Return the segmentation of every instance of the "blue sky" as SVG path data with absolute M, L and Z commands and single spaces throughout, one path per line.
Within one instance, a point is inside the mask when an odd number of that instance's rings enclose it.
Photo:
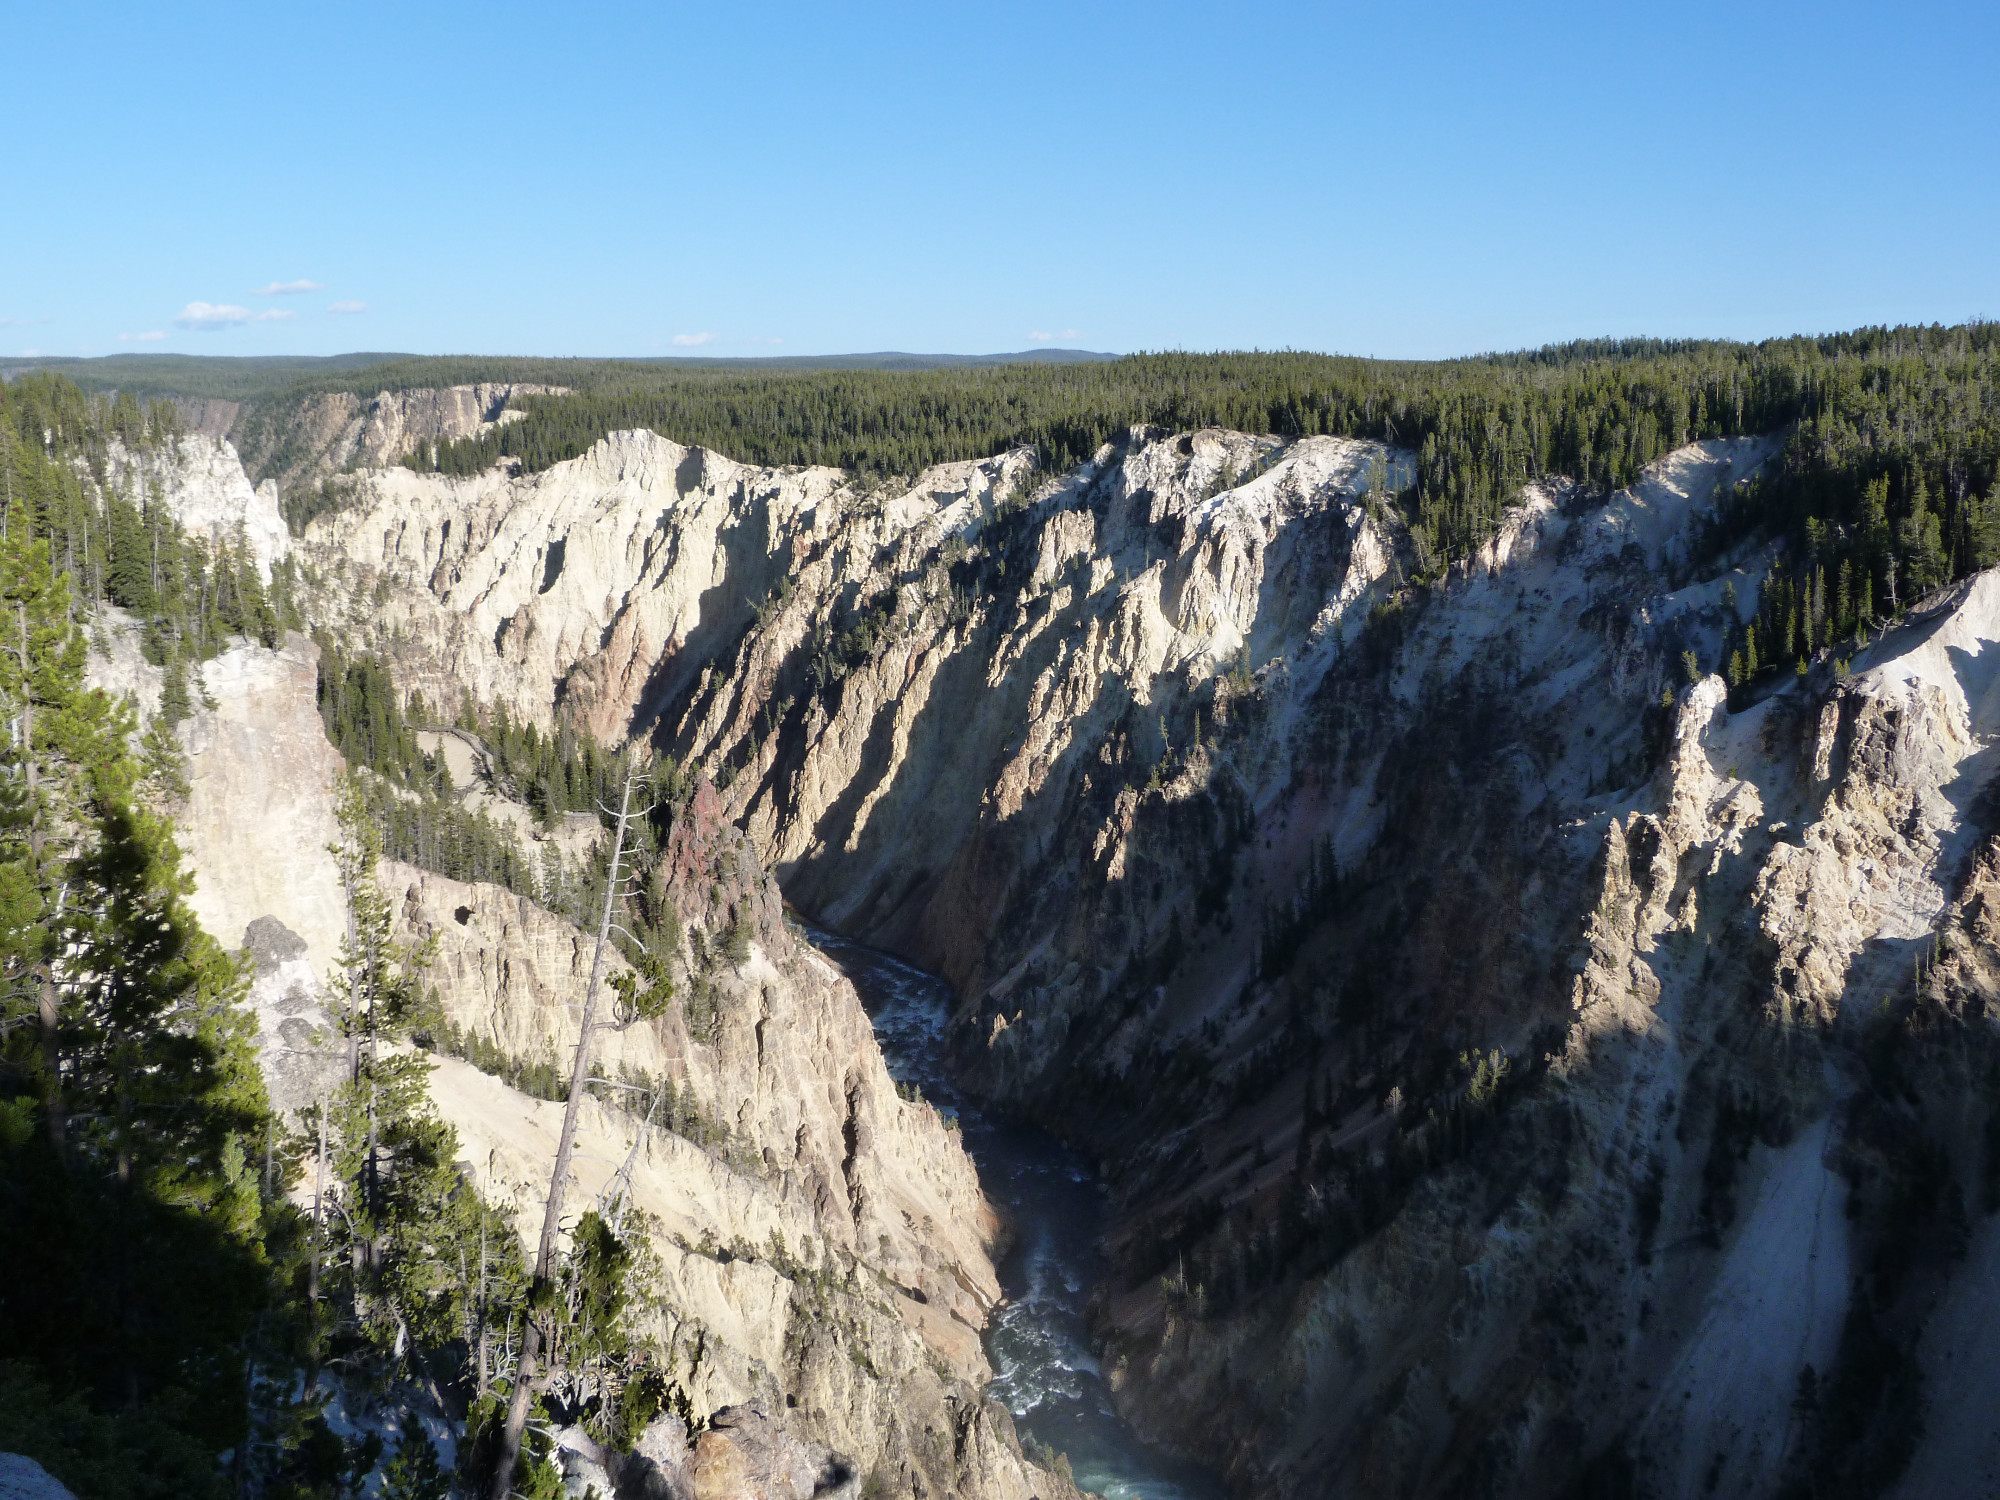
M 1429 357 L 1601 334 L 1762 336 L 2000 312 L 2000 5 L 1043 4 L 257 5 L 85 4 L 9 6 L 5 81 L 13 179 L 0 251 L 0 353 L 403 351 L 607 355 L 1013 350 L 1049 342 L 1099 349 L 1266 347 Z

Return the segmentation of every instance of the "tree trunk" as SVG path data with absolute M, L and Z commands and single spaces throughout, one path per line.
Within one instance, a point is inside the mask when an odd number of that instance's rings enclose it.
M 380 1248 L 373 1230 L 380 1220 L 380 1188 L 377 1155 L 379 1132 L 378 1109 L 378 1088 L 374 1072 L 376 1066 L 375 1047 L 371 1036 L 370 1053 L 370 1079 L 368 1100 L 367 1141 L 364 1177 L 365 1203 L 371 1228 L 367 1243 L 367 1262 L 372 1270 L 380 1261 Z
M 348 1062 L 350 1082 L 358 1085 L 360 1074 L 360 1039 L 357 1023 L 361 977 L 358 965 L 349 969 L 346 1017 L 346 1028 L 348 1036 Z M 347 910 L 346 923 L 348 957 L 354 957 L 358 946 L 358 928 L 355 915 L 356 881 L 350 873 L 344 881 Z
M 631 816 L 630 805 L 634 773 L 628 770 L 624 785 L 593 964 L 586 990 L 573 1073 L 539 1240 L 528 1315 L 491 1490 L 491 1500 L 508 1500 L 544 1341 L 544 1329 L 535 1309 L 540 1306 L 543 1318 L 554 1315 L 550 1284 L 553 1254 L 581 1102 L 589 1077 L 589 1059 L 597 996 L 607 954 L 612 915 L 618 891 L 623 846 Z
M 46 1131 L 51 1149 L 59 1165 L 66 1165 L 66 1110 L 61 1083 L 60 1017 L 58 996 L 49 965 L 37 965 L 36 987 L 38 1023 L 44 1072 L 43 1099 Z
M 487 1296 L 487 1245 L 488 1227 L 483 1204 L 481 1210 L 481 1231 L 480 1264 L 477 1299 L 477 1396 L 483 1398 L 487 1392 L 489 1384 L 489 1326 Z

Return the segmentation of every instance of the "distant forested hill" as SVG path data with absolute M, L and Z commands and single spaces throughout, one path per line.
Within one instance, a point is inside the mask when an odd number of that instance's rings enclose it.
M 504 356 L 422 356 L 379 352 L 323 356 L 203 356 L 176 354 L 123 354 L 94 358 L 0 358 L 0 379 L 10 380 L 35 369 L 58 372 L 87 392 L 126 392 L 142 399 L 162 397 L 247 401 L 334 391 L 369 396 L 382 392 L 488 382 L 580 386 L 642 372 L 860 370 L 921 370 L 1028 362 L 1066 363 L 1106 361 L 1116 356 L 1080 350 L 1053 348 L 991 355 L 920 354 L 891 351 L 845 355 L 749 358 L 667 357 L 648 359 L 560 359 Z
M 125 392 L 141 399 L 167 397 L 242 401 L 283 391 L 309 380 L 320 379 L 364 367 L 378 367 L 407 357 L 382 353 L 358 353 L 334 356 L 213 357 L 161 353 L 157 354 L 124 354 L 95 358 L 25 358 L 0 361 L 0 377 L 10 381 L 32 370 L 56 371 L 88 393 Z

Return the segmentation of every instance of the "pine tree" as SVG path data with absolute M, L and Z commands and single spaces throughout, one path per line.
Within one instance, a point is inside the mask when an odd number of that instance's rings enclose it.
M 109 549 L 109 565 L 104 584 L 113 601 L 143 618 L 158 612 L 160 601 L 154 582 L 153 539 L 138 511 L 125 496 L 115 491 L 106 496 Z
M 2000 563 L 2000 482 L 1996 482 L 1983 496 L 1968 503 L 1964 554 L 1967 566 L 1973 570 L 1982 570 Z
M 83 643 L 46 540 L 35 538 L 18 500 L 0 539 L 0 712 L 18 728 L 0 752 L 0 1216 L 0 1359 L 29 1359 L 57 1387 L 129 1413 L 117 1441 L 149 1446 L 192 1440 L 214 1454 L 240 1437 L 245 1410 L 241 1345 L 273 1289 L 263 1247 L 265 1213 L 243 1143 L 260 1136 L 268 1115 L 242 1012 L 238 969 L 195 924 L 168 825 L 133 803 L 139 768 L 128 749 L 130 714 L 82 685 Z
M 400 1439 L 395 1454 L 384 1469 L 383 1500 L 444 1500 L 450 1490 L 450 1476 L 444 1469 L 434 1446 L 415 1412 L 405 1410 L 400 1427 Z
M 416 1350 L 444 1348 L 506 1312 L 526 1282 L 517 1240 L 507 1222 L 464 1184 L 457 1171 L 458 1141 L 429 1100 L 430 1059 L 424 1051 L 385 1051 L 385 1044 L 433 1034 L 442 1027 L 422 982 L 431 951 L 394 942 L 392 913 L 375 877 L 380 847 L 373 811 L 357 777 L 349 777 L 337 801 L 344 839 L 332 847 L 348 898 L 348 931 L 341 950 L 349 1076 L 328 1103 L 328 1142 L 335 1209 L 321 1218 L 333 1269 L 320 1322 L 322 1336 L 358 1337 L 386 1369 L 394 1368 L 397 1350 L 414 1360 Z M 488 1267 L 475 1284 L 466 1274 L 475 1257 Z

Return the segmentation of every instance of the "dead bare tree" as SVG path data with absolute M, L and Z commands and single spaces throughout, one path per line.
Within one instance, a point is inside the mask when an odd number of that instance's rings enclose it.
M 540 1370 L 541 1355 L 551 1332 L 547 1325 L 559 1303 L 553 1293 L 554 1250 L 572 1156 L 580 1108 L 590 1077 L 589 1066 L 597 1000 L 608 953 L 628 829 L 636 815 L 631 806 L 638 769 L 628 764 L 613 843 L 604 905 L 583 1004 L 580 1031 L 570 1086 L 540 1234 L 520 1357 L 517 1366 L 490 1492 L 491 1500 L 509 1500 L 532 1395 Z

